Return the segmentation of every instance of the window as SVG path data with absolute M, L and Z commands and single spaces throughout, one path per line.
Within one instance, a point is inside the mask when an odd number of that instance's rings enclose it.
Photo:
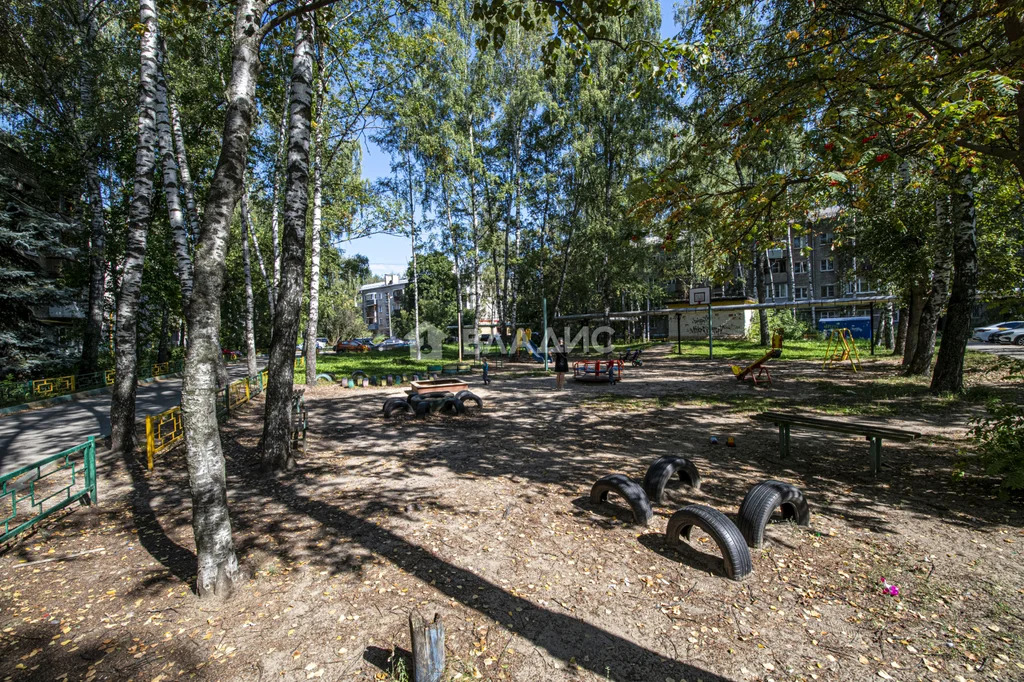
M 774 298 L 779 299 L 788 299 L 788 283 L 776 283 L 774 286 Z
M 826 258 L 819 261 L 820 271 L 825 272 L 834 271 L 835 267 L 833 258 Z
M 783 259 L 774 259 L 770 261 L 771 263 L 771 271 L 774 273 L 783 274 L 787 272 L 786 265 L 786 261 Z
M 835 285 L 825 285 L 821 287 L 821 298 L 835 298 Z
M 794 291 L 796 299 L 804 299 L 808 298 L 808 287 L 795 287 Z
M 797 236 L 792 238 L 792 248 L 795 250 L 805 248 L 807 245 L 807 238 L 803 236 Z
M 802 274 L 809 273 L 810 269 L 808 261 L 794 261 L 793 270 L 794 268 L 794 274 Z
M 823 246 L 830 245 L 833 241 L 833 232 L 827 232 L 825 233 L 821 233 L 819 237 L 819 244 Z

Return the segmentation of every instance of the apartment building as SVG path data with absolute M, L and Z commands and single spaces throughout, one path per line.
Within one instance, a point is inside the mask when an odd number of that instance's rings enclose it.
M 366 325 L 371 332 L 389 337 L 393 336 L 392 329 L 392 321 L 405 304 L 406 289 L 410 281 L 397 275 L 386 275 L 382 281 L 365 285 L 359 288 L 360 305 Z

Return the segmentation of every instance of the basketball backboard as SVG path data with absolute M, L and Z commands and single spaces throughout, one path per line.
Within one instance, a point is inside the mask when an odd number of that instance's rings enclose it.
M 710 287 L 696 287 L 690 289 L 689 296 L 689 301 L 691 305 L 708 305 L 711 301 L 711 291 Z

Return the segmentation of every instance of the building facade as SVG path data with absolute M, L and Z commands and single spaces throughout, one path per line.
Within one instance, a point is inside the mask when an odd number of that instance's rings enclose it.
M 383 281 L 365 285 L 359 288 L 360 305 L 365 323 L 371 332 L 389 337 L 393 336 L 392 322 L 405 305 L 406 291 L 409 281 L 396 275 L 386 275 Z

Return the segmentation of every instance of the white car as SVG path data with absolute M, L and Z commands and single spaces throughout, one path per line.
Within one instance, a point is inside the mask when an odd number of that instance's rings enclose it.
M 972 337 L 976 340 L 988 343 L 994 341 L 993 335 L 1003 331 L 1020 328 L 1024 328 L 1024 321 L 1008 321 L 992 325 L 975 328 Z
M 1020 346 L 1024 346 L 1024 328 L 1012 332 L 1009 334 L 1003 334 L 998 338 L 998 342 L 1002 344 L 1010 344 Z

